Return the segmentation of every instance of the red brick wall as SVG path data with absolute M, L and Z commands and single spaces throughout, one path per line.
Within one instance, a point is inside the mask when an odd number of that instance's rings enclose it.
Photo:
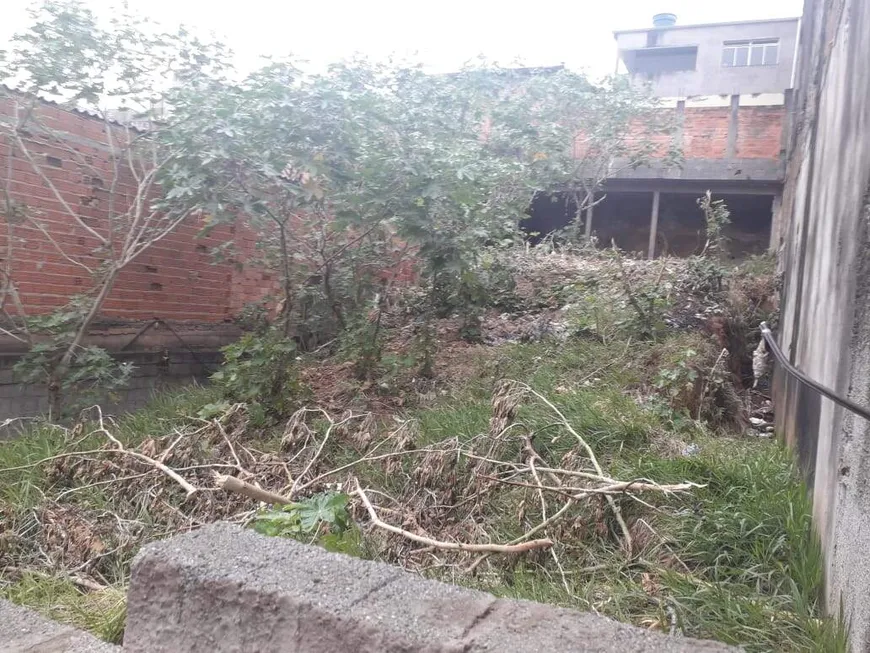
M 756 107 L 740 107 L 738 114 L 739 119 L 736 154 L 737 158 L 779 158 L 782 151 L 782 133 L 785 123 L 785 106 L 758 106 Z
M 781 155 L 782 132 L 785 121 L 786 106 L 738 106 L 734 158 L 754 158 L 779 159 Z M 729 131 L 732 127 L 730 106 L 716 107 L 691 107 L 683 109 L 682 134 L 682 151 L 685 159 L 728 159 Z M 649 139 L 658 146 L 655 156 L 665 156 L 671 141 L 671 135 L 649 134 L 645 124 L 635 124 L 631 131 L 638 141 Z M 575 146 L 575 151 L 582 155 L 581 149 Z M 630 136 L 627 140 L 630 146 L 633 140 Z
M 731 110 L 729 106 L 728 107 L 688 108 L 684 111 L 683 133 L 683 153 L 686 159 L 699 158 L 713 159 L 726 157 L 729 125 Z
M 785 122 L 786 106 L 738 106 L 736 133 L 736 149 L 734 154 L 735 158 L 751 158 L 780 159 L 782 146 L 782 132 Z M 692 107 L 685 109 L 683 127 L 683 152 L 687 159 L 700 158 L 711 159 L 726 158 L 731 112 L 731 107 Z
M 233 316 L 246 303 L 257 299 L 275 284 L 260 270 L 231 263 L 214 264 L 209 250 L 235 236 L 233 229 L 224 226 L 203 237 L 196 237 L 202 226 L 193 218 L 147 250 L 121 272 L 100 317 L 134 321 L 158 316 L 163 319 L 217 323 Z M 82 114 L 65 111 L 53 105 L 42 104 L 37 107 L 39 121 L 51 129 L 70 136 L 68 142 L 89 164 L 102 170 L 103 189 L 94 183 L 93 172 L 78 164 L 71 153 L 49 144 L 36 131 L 27 141 L 31 153 L 64 200 L 97 232 L 106 233 L 109 193 L 105 189 L 111 181 L 110 163 L 103 123 Z M 0 268 L 11 254 L 13 276 L 27 313 L 45 313 L 64 305 L 72 295 L 86 291 L 91 285 L 87 270 L 66 259 L 43 233 L 26 221 L 13 224 L 11 248 L 6 223 L 0 231 Z M 15 200 L 38 212 L 37 219 L 46 227 L 54 241 L 71 257 L 94 269 L 100 261 L 99 254 L 94 252 L 99 241 L 73 220 L 49 187 L 33 169 L 32 165 L 19 153 L 12 159 L 10 192 Z M 6 184 L 9 143 L 0 139 L 0 185 Z M 116 197 L 133 197 L 133 178 L 121 180 Z M 246 234 L 235 243 L 242 256 L 253 250 L 253 238 Z M 0 115 L 11 115 L 11 100 L 0 98 Z
M 206 237 L 196 238 L 201 226 L 193 219 L 140 256 L 122 272 L 105 306 L 101 317 L 122 320 L 136 320 L 157 317 L 172 320 L 219 323 L 235 315 L 244 305 L 276 291 L 277 281 L 270 273 L 254 266 L 231 263 L 213 264 L 210 249 L 232 238 L 241 261 L 254 250 L 254 238 L 244 227 L 216 229 Z M 87 271 L 64 258 L 44 235 L 27 222 L 12 225 L 11 249 L 5 223 L 0 230 L 0 269 L 11 251 L 13 277 L 28 313 L 43 313 L 64 305 L 72 295 L 86 291 L 90 285 Z M 100 260 L 94 253 L 98 241 L 69 217 L 53 193 L 21 155 L 12 158 L 10 191 L 15 199 L 40 212 L 39 219 L 66 253 L 93 268 Z M 32 153 L 65 201 L 98 230 L 106 228 L 108 193 L 94 184 L 93 174 L 80 166 L 63 149 L 31 140 Z M 47 127 L 66 134 L 77 153 L 102 171 L 104 188 L 111 179 L 103 122 L 44 103 L 37 107 L 39 118 Z M 785 111 L 784 107 L 739 107 L 735 157 L 741 158 L 779 158 Z M 684 110 L 683 145 L 685 158 L 726 158 L 731 107 L 690 108 Z M 0 139 L 0 184 L 6 178 L 9 144 Z M 9 116 L 12 110 L 11 100 L 0 97 L 0 116 Z M 134 187 L 130 180 L 120 183 L 120 191 L 132 197 Z M 52 164 L 46 157 L 61 159 L 61 167 Z

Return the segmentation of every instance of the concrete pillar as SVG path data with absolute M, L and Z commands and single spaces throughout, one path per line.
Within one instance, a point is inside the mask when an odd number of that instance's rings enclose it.
M 651 213 L 651 218 L 649 242 L 648 253 L 648 258 L 653 259 L 655 255 L 657 232 L 657 227 L 659 210 L 660 196 L 660 191 L 657 190 L 653 192 L 653 197 Z
M 740 96 L 736 94 L 731 96 L 730 105 L 730 113 L 728 131 L 726 145 L 726 158 L 731 159 L 735 157 L 737 152 L 737 145 L 739 125 L 739 104 Z
M 774 197 L 772 203 L 770 236 L 769 241 L 769 251 L 776 252 L 779 247 L 782 216 L 782 195 L 778 192 Z

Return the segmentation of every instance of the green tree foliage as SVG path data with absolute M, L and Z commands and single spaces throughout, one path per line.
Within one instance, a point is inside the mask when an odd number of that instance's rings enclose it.
M 294 337 L 304 350 L 336 337 L 389 294 L 401 265 L 412 265 L 426 290 L 422 321 L 453 312 L 463 316 L 462 333 L 473 339 L 481 309 L 509 291 L 485 251 L 515 241 L 518 225 L 536 192 L 568 191 L 581 213 L 603 181 L 623 168 L 641 165 L 667 145 L 666 127 L 648 94 L 618 78 L 595 85 L 581 75 L 563 70 L 507 70 L 479 63 L 453 74 L 431 75 L 416 65 L 349 60 L 316 74 L 305 73 L 291 61 L 273 61 L 243 78 L 230 74 L 226 52 L 217 44 L 202 42 L 183 30 L 171 35 L 122 13 L 103 25 L 78 0 L 48 0 L 34 17 L 33 29 L 18 39 L 6 60 L 5 77 L 18 81 L 21 91 L 52 94 L 104 113 L 108 134 L 114 134 L 105 98 L 131 116 L 149 121 L 145 133 L 124 130 L 118 156 L 144 185 L 134 212 L 118 209 L 124 218 L 106 232 L 93 234 L 103 243 L 103 259 L 94 283 L 90 308 L 58 362 L 55 377 L 64 375 L 121 269 L 150 245 L 190 216 L 201 216 L 206 228 L 242 220 L 257 236 L 259 262 L 276 272 L 281 281 L 278 326 L 283 338 Z M 20 125 L 8 133 L 21 148 Z
M 209 215 L 212 224 L 243 219 L 257 232 L 263 263 L 278 272 L 282 280 L 281 329 L 307 346 L 305 330 L 330 335 L 360 321 L 353 316 L 370 309 L 372 300 L 390 290 L 390 267 L 410 255 L 428 295 L 423 318 L 457 312 L 465 317 L 463 331 L 473 337 L 478 310 L 503 291 L 492 291 L 499 276 L 486 262 L 486 248 L 515 242 L 518 224 L 535 192 L 566 189 L 583 201 L 615 170 L 645 164 L 660 148 L 665 127 L 644 92 L 618 80 L 595 86 L 579 75 L 565 71 L 520 72 L 476 65 L 450 75 L 428 75 L 420 67 L 351 60 L 319 74 L 304 74 L 290 62 L 274 62 L 239 82 L 208 86 L 191 85 L 176 97 L 172 108 L 176 127 L 163 135 L 187 154 L 181 164 L 167 169 L 162 177 L 168 206 L 193 206 Z M 647 119 L 646 132 L 631 133 L 632 122 Z
M 225 360 L 221 369 L 213 374 L 211 378 L 229 400 L 247 403 L 255 421 L 262 424 L 275 417 L 285 416 L 297 408 L 305 393 L 304 387 L 298 379 L 296 359 L 296 347 L 294 341 L 283 337 L 281 333 L 271 329 L 266 335 L 245 334 L 238 341 L 222 348 Z
M 594 195 L 606 180 L 624 171 L 648 164 L 654 159 L 665 165 L 677 164 L 681 156 L 671 135 L 674 128 L 672 112 L 661 110 L 646 88 L 632 84 L 626 76 L 609 77 L 594 85 L 584 75 L 565 69 L 546 74 L 530 75 L 512 96 L 500 118 L 511 126 L 509 142 L 521 151 L 534 188 L 541 191 L 566 193 L 572 199 L 576 212 L 571 234 L 577 239 L 583 212 L 594 200 Z
M 166 169 L 176 165 L 179 152 L 160 136 L 168 125 L 161 123 L 163 103 L 192 80 L 220 77 L 226 55 L 220 45 L 202 42 L 183 29 L 170 34 L 124 11 L 115 12 L 110 20 L 102 21 L 80 0 L 46 0 L 32 9 L 30 27 L 12 39 L 9 50 L 0 52 L 0 83 L 0 98 L 12 111 L 0 121 L 0 137 L 6 141 L 8 158 L 0 167 L 3 190 L 0 214 L 5 220 L 5 250 L 0 278 L 0 314 L 6 331 L 30 349 L 17 368 L 23 379 L 44 381 L 49 387 L 52 414 L 60 410 L 64 396 L 85 388 L 112 388 L 129 376 L 129 367 L 115 362 L 107 353 L 85 343 L 87 335 L 122 270 L 196 212 L 196 206 L 171 207 L 159 201 L 158 177 Z M 15 248 L 31 239 L 47 242 L 56 254 L 81 270 L 88 286 L 79 297 L 47 318 L 28 315 L 17 289 L 20 280 Z M 55 131 L 45 114 L 54 110 L 43 102 L 46 98 L 85 111 L 102 123 L 106 153 L 93 157 L 84 155 L 65 134 Z M 15 187 L 22 168 L 11 163 L 20 159 L 40 179 L 66 222 L 94 248 L 83 255 L 75 240 L 66 237 Z M 43 164 L 46 152 L 60 159 L 63 165 L 99 188 L 99 207 L 105 219 L 94 221 L 89 202 L 78 202 L 57 188 Z M 52 333 L 48 341 L 40 336 L 46 328 Z

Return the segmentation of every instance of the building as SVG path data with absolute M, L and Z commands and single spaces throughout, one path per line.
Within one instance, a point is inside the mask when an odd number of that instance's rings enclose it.
M 605 198 L 586 214 L 587 230 L 595 233 L 603 246 L 614 240 L 625 250 L 645 252 L 650 257 L 667 253 L 684 257 L 700 250 L 705 242 L 703 219 L 695 200 L 707 190 L 728 203 L 732 222 L 727 232 L 734 257 L 763 252 L 775 242 L 784 173 L 784 156 L 794 73 L 799 18 L 679 26 L 673 14 L 658 14 L 650 27 L 614 32 L 618 52 L 617 71 L 630 75 L 636 84 L 649 84 L 665 110 L 675 111 L 678 125 L 675 136 L 684 158 L 681 167 L 652 166 L 623 171 L 604 186 Z M 531 217 L 550 230 L 568 220 L 563 203 L 536 201 Z

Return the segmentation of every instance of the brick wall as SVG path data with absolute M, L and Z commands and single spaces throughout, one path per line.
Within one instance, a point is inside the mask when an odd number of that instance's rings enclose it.
M 143 254 L 122 272 L 103 310 L 102 318 L 119 321 L 135 321 L 158 317 L 168 320 L 210 323 L 219 323 L 233 317 L 244 305 L 276 290 L 277 280 L 270 273 L 254 266 L 212 262 L 210 249 L 232 238 L 242 260 L 254 250 L 254 237 L 242 227 L 224 227 L 200 237 L 201 224 L 192 219 Z M 40 121 L 63 136 L 81 157 L 104 173 L 101 178 L 81 166 L 62 149 L 46 143 L 36 135 L 28 140 L 33 156 L 65 201 L 98 230 L 106 228 L 109 192 L 105 189 L 112 176 L 103 122 L 44 102 L 37 107 Z M 731 107 L 690 107 L 683 110 L 681 136 L 685 159 L 725 159 L 729 154 L 729 130 L 737 130 L 731 133 L 732 155 L 741 158 L 779 159 L 785 106 L 739 106 L 735 122 Z M 89 289 L 88 271 L 65 258 L 45 235 L 26 222 L 10 225 L 12 239 L 10 247 L 9 232 L 0 229 L 0 257 L 4 260 L 11 255 L 13 275 L 27 312 L 43 314 L 65 304 L 71 296 Z M 40 212 L 39 219 L 49 229 L 52 238 L 69 256 L 93 268 L 99 262 L 94 250 L 99 242 L 69 217 L 54 194 L 20 153 L 8 161 L 9 144 L 0 140 L 0 182 L 11 169 L 10 191 L 15 199 Z M 0 96 L 0 121 L 14 110 L 10 100 Z M 131 179 L 121 179 L 120 191 L 132 198 L 134 186 Z
M 756 107 L 740 107 L 738 114 L 739 118 L 736 148 L 736 155 L 740 158 L 777 158 L 781 156 L 783 147 L 783 130 L 785 125 L 786 111 L 784 106 Z
M 259 269 L 230 263 L 215 264 L 209 250 L 234 237 L 242 258 L 253 250 L 253 237 L 242 228 L 222 227 L 200 237 L 201 224 L 193 218 L 143 253 L 122 271 L 102 311 L 101 318 L 116 321 L 133 321 L 156 317 L 177 321 L 219 323 L 233 317 L 245 304 L 272 290 L 274 282 Z M 14 200 L 38 212 L 38 220 L 46 227 L 51 239 L 27 221 L 6 223 L 0 231 L 0 259 L 10 258 L 13 277 L 27 314 L 46 313 L 67 303 L 71 296 L 86 291 L 91 285 L 88 271 L 74 261 L 94 269 L 99 264 L 98 240 L 73 220 L 56 195 L 19 150 L 9 159 L 10 143 L 0 139 L 0 184 L 11 178 L 9 189 Z M 107 189 L 112 180 L 110 156 L 104 124 L 99 120 L 43 102 L 35 108 L 40 122 L 63 138 L 76 154 L 54 146 L 35 130 L 26 140 L 30 153 L 65 202 L 98 232 L 106 233 L 110 194 Z M 115 198 L 132 198 L 135 193 L 134 180 L 128 175 L 119 179 Z M 14 109 L 11 99 L 0 97 L 0 120 L 8 118 Z M 114 138 L 124 138 L 120 129 Z M 78 155 L 88 166 L 75 160 Z
M 741 159 L 758 159 L 781 160 L 783 144 L 783 132 L 786 122 L 787 109 L 785 105 L 761 106 L 730 106 L 680 106 L 676 109 L 678 126 L 674 137 L 681 148 L 685 159 L 725 160 L 734 158 Z M 656 157 L 665 156 L 670 145 L 671 136 L 659 134 L 649 134 L 645 125 L 636 123 L 632 130 L 638 141 L 649 138 L 656 146 Z M 723 98 L 719 103 L 728 102 Z M 628 138 L 629 145 L 634 139 Z
M 683 136 L 683 153 L 686 158 L 722 159 L 726 158 L 731 109 L 727 107 L 687 108 L 684 113 L 682 132 Z

